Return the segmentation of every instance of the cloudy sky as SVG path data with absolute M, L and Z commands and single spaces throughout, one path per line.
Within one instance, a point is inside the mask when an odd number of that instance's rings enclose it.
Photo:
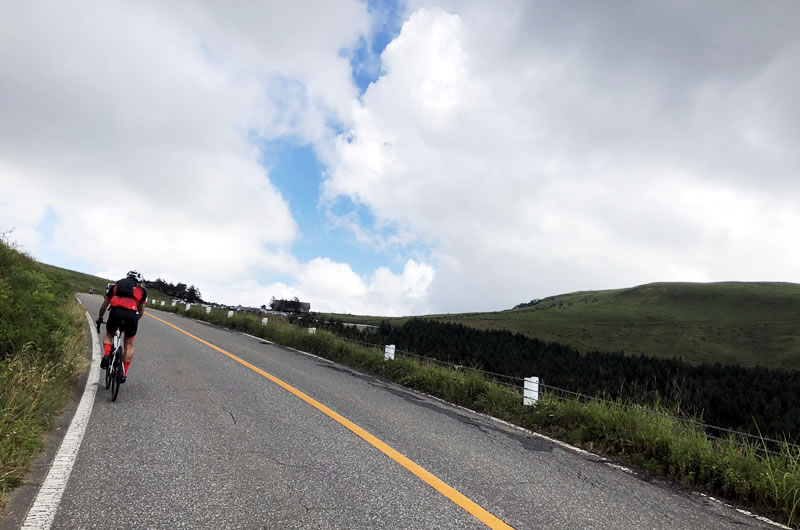
M 619 288 L 655 281 L 800 280 L 800 5 L 794 0 L 762 2 L 724 0 L 655 2 L 533 1 L 484 2 L 442 1 L 128 2 L 88 0 L 79 2 L 5 2 L 0 9 L 0 230 L 14 228 L 13 238 L 40 261 L 116 279 L 133 267 L 146 276 L 197 284 L 207 300 L 254 305 L 297 295 L 317 310 L 391 315 L 504 309 L 529 299 L 578 290 Z

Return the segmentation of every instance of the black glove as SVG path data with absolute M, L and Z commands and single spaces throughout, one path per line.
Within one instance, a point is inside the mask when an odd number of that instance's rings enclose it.
M 98 318 L 96 321 L 96 327 L 99 334 L 101 325 L 103 322 L 102 318 Z

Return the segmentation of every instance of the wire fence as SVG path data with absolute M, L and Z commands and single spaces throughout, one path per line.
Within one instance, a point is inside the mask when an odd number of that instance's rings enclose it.
M 784 447 L 794 450 L 800 451 L 800 445 L 791 442 L 708 424 L 695 419 L 667 414 L 642 405 L 627 404 L 621 401 L 615 401 L 545 384 L 540 381 L 538 385 L 540 397 L 544 396 L 562 401 L 594 402 L 643 413 L 653 418 L 654 422 L 674 430 L 691 434 L 701 434 L 711 439 L 733 443 L 741 447 L 748 446 L 773 455 L 781 455 L 774 447 Z M 470 370 L 482 374 L 486 379 L 517 391 L 522 399 L 525 378 L 488 371 L 473 367 L 466 367 L 462 365 L 395 348 L 395 355 L 410 358 L 456 371 Z M 383 351 L 383 345 L 349 339 L 343 339 L 348 342 Z

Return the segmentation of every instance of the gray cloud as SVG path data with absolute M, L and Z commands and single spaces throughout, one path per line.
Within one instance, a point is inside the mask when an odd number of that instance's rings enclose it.
M 70 256 L 98 256 L 98 270 L 127 270 L 129 257 L 109 226 L 112 218 L 131 229 L 145 269 L 212 285 L 215 292 L 268 294 L 271 288 L 318 297 L 327 305 L 386 312 L 502 308 L 534 297 L 572 290 L 618 287 L 650 281 L 748 279 L 800 281 L 800 252 L 793 243 L 800 226 L 799 152 L 800 8 L 796 2 L 508 2 L 503 5 L 444 1 L 408 2 L 409 19 L 381 56 L 382 75 L 359 99 L 346 54 L 386 18 L 357 2 L 252 4 L 235 9 L 215 2 L 91 2 L 81 7 L 27 3 L 4 7 L 0 28 L 0 186 L 0 225 L 15 225 L 34 251 L 42 239 L 41 226 L 50 211 L 54 246 Z M 354 226 L 359 241 L 395 251 L 394 262 L 406 264 L 402 275 L 379 269 L 370 277 L 358 277 L 349 266 L 323 258 L 299 264 L 286 250 L 299 231 L 284 199 L 272 183 L 251 140 L 287 137 L 313 143 L 328 167 L 323 203 L 345 196 L 370 208 L 379 228 Z M 264 270 L 298 271 L 295 285 L 262 286 L 243 277 Z M 408 241 L 430 246 L 427 258 L 416 249 L 408 260 Z M 395 226 L 400 236 L 381 241 L 384 227 Z M 359 217 L 341 214 L 335 222 L 348 227 Z M 240 289 L 218 279 L 235 276 Z M 331 123 L 348 130 L 337 138 Z
M 96 265 L 99 271 L 126 271 L 133 261 L 150 275 L 169 274 L 200 283 L 226 275 L 248 274 L 264 259 L 265 247 L 289 245 L 299 230 L 282 195 L 272 184 L 251 139 L 288 135 L 309 140 L 332 134 L 325 122 L 338 116 L 356 94 L 342 50 L 356 42 L 369 25 L 365 9 L 356 2 L 318 5 L 310 12 L 292 3 L 251 4 L 234 10 L 216 3 L 128 3 L 111 1 L 75 5 L 25 3 L 5 6 L 0 24 L 0 182 L 5 193 L 0 197 L 0 223 L 18 227 L 36 254 L 41 238 L 36 236 L 48 210 L 51 214 L 54 249 Z M 300 88 L 274 99 L 274 87 L 289 79 Z
M 616 287 L 657 280 L 798 279 L 798 255 L 783 244 L 800 225 L 797 207 L 799 157 L 797 149 L 800 106 L 794 96 L 800 89 L 800 39 L 797 32 L 800 10 L 796 3 L 619 3 L 510 2 L 503 6 L 452 2 L 418 2 L 398 39 L 383 54 L 386 75 L 371 86 L 354 118 L 349 142 L 340 142 L 327 188 L 328 195 L 348 195 L 369 206 L 380 221 L 414 230 L 420 239 L 436 242 L 437 275 L 431 287 L 434 307 L 459 311 L 470 298 L 474 307 L 507 307 L 523 299 L 576 289 Z

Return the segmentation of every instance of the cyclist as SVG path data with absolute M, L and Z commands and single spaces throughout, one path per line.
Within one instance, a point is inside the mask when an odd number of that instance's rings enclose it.
M 102 370 L 106 368 L 110 360 L 113 334 L 120 328 L 125 334 L 125 353 L 123 361 L 123 375 L 121 382 L 125 383 L 134 352 L 133 341 L 138 329 L 138 322 L 144 314 L 147 296 L 143 283 L 143 276 L 136 271 L 130 271 L 125 278 L 121 279 L 115 284 L 109 284 L 104 300 L 101 306 L 97 323 L 101 323 L 107 308 L 111 306 L 104 339 L 104 355 L 100 365 Z

